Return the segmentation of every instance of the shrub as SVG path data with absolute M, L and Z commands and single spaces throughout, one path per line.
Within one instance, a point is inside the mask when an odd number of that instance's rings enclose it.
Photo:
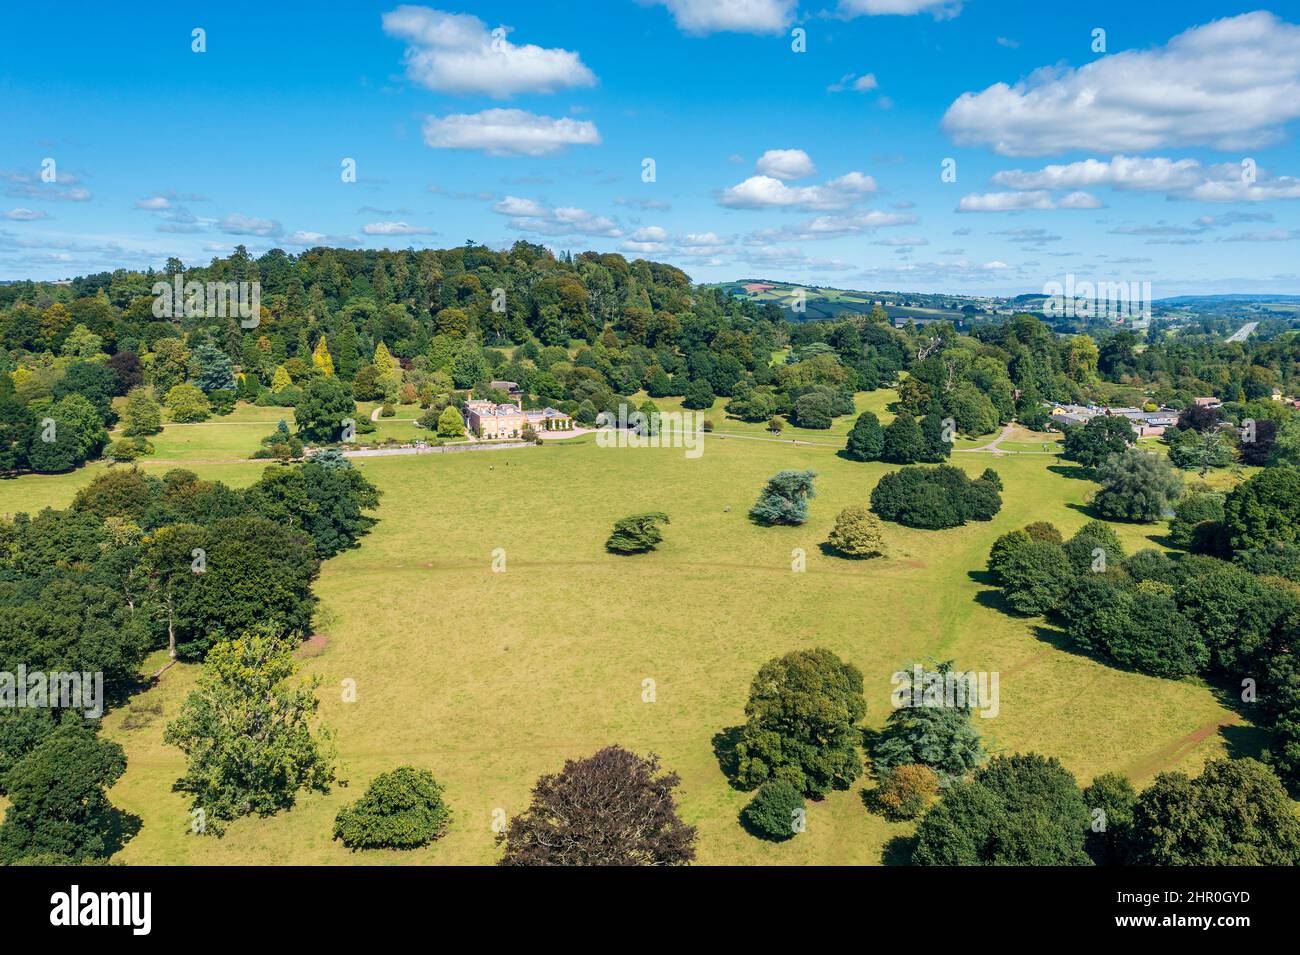
M 754 797 L 742 812 L 742 820 L 750 830 L 764 837 L 775 840 L 789 839 L 802 829 L 800 818 L 805 806 L 804 797 L 794 785 L 783 779 L 771 779 L 761 785 Z
M 938 795 L 940 787 L 939 777 L 930 767 L 919 764 L 907 764 L 883 771 L 872 799 L 883 815 L 892 820 L 910 820 L 919 817 L 929 806 Z
M 844 509 L 838 515 L 834 526 L 828 537 L 828 544 L 843 556 L 862 558 L 881 556 L 884 551 L 883 538 L 879 522 L 866 507 L 854 505 Z
M 152 444 L 143 438 L 122 438 L 110 445 L 106 454 L 114 461 L 120 463 L 129 463 L 144 455 L 154 453 L 154 448 Z
M 450 821 L 451 814 L 442 797 L 443 790 L 429 771 L 404 766 L 375 777 L 362 798 L 340 810 L 335 819 L 333 836 L 350 849 L 411 849 L 426 845 L 444 834 Z

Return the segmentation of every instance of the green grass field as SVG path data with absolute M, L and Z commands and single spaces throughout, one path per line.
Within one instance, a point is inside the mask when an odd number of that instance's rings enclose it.
M 891 838 L 910 829 L 867 813 L 860 794 L 868 779 L 809 807 L 808 832 L 782 845 L 747 836 L 736 817 L 750 796 L 730 788 L 713 753 L 713 735 L 741 723 L 749 682 L 762 662 L 796 648 L 826 646 L 863 670 L 870 727 L 880 727 L 889 711 L 890 674 L 915 659 L 954 659 L 960 668 L 1000 672 L 1000 714 L 977 722 L 994 750 L 1054 754 L 1084 782 L 1099 772 L 1119 769 L 1140 785 L 1165 768 L 1193 771 L 1226 748 L 1219 726 L 1239 721 L 1200 681 L 1173 682 L 1120 671 L 1071 652 L 1042 622 L 1006 616 L 980 572 L 994 537 L 1032 520 L 1053 520 L 1067 534 L 1089 519 L 1081 503 L 1096 486 L 1068 475 L 1052 455 L 958 454 L 953 461 L 973 474 L 992 464 L 1005 479 L 1004 509 L 994 521 L 937 533 L 885 525 L 890 557 L 861 563 L 828 556 L 819 549 L 841 507 L 864 502 L 887 465 L 854 463 L 836 455 L 852 418 L 840 418 L 832 432 L 798 433 L 819 444 L 763 441 L 708 435 L 702 457 L 688 460 L 680 449 L 600 449 L 591 435 L 520 450 L 363 459 L 357 464 L 384 492 L 377 525 L 361 546 L 326 563 L 319 583 L 318 652 L 303 658 L 304 672 L 321 677 L 322 719 L 337 731 L 341 773 L 351 785 L 304 798 L 286 814 L 237 822 L 222 839 L 190 836 L 187 805 L 169 789 L 182 770 L 182 755 L 160 741 L 198 671 L 178 665 L 134 701 L 138 709 L 160 704 L 163 712 L 128 730 L 125 707 L 106 716 L 106 733 L 125 747 L 130 767 L 110 797 L 142 824 L 116 860 L 136 864 L 490 863 L 496 858 L 492 813 L 521 811 L 536 777 L 611 742 L 658 755 L 681 776 L 681 813 L 698 828 L 700 863 L 877 864 Z M 380 772 L 408 763 L 429 768 L 444 783 L 455 814 L 448 836 L 424 851 L 350 853 L 330 839 L 333 816 Z M 763 528 L 745 516 L 768 475 L 785 468 L 813 468 L 819 475 L 809 523 L 799 528 Z M 0 482 L 0 514 L 66 504 L 103 464 L 71 474 Z M 673 520 L 658 552 L 617 558 L 601 547 L 615 519 L 638 510 L 665 510 Z M 229 440 L 223 419 L 194 427 L 183 440 L 198 462 L 221 457 Z M 190 464 L 202 476 L 245 486 L 262 473 L 257 464 Z M 1117 526 L 1128 547 L 1156 546 L 1165 527 Z M 860 408 L 882 411 L 890 392 L 859 395 Z M 1250 730 L 1231 730 L 1235 751 L 1258 745 Z M 726 421 L 725 429 L 764 437 L 763 426 Z M 341 701 L 343 680 L 356 680 L 357 702 Z M 806 551 L 806 572 L 791 572 L 795 548 Z M 506 572 L 490 570 L 496 548 L 506 552 Z M 654 680 L 656 702 L 642 702 L 645 680 Z M 173 466 L 145 460 L 151 473 Z

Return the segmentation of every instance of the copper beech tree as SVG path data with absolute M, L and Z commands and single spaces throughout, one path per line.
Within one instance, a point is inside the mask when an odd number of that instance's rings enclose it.
M 678 819 L 673 792 L 680 780 L 676 773 L 660 773 L 658 759 L 653 753 L 646 759 L 614 744 L 585 759 L 567 761 L 560 773 L 540 776 L 527 811 L 511 819 L 506 830 L 497 839 L 506 846 L 501 865 L 682 865 L 694 860 L 696 830 Z

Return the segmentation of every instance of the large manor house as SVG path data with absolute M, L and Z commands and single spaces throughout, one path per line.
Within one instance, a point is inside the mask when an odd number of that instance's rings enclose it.
M 568 415 L 551 407 L 524 410 L 521 398 L 514 403 L 499 404 L 490 400 L 472 399 L 465 403 L 465 415 L 467 426 L 479 439 L 519 438 L 527 427 L 535 432 L 569 430 L 573 429 L 573 419 Z

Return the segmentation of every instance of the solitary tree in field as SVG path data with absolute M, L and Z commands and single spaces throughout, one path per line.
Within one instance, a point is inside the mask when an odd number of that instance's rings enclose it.
M 187 381 L 170 388 L 165 399 L 173 420 L 179 423 L 191 423 L 204 421 L 209 417 L 211 410 L 209 401 L 201 390 Z
M 680 865 L 693 861 L 696 830 L 679 819 L 673 793 L 680 780 L 676 773 L 660 773 L 657 756 L 643 758 L 619 746 L 610 746 L 583 760 L 568 760 L 560 773 L 541 776 L 534 788 L 528 810 L 510 820 L 506 832 L 497 838 L 506 848 L 501 865 Z
M 814 471 L 797 471 L 788 470 L 779 472 L 770 479 L 749 514 L 761 524 L 803 524 L 807 519 L 807 500 L 814 496 L 813 481 L 816 475 Z
M 615 525 L 613 531 L 606 542 L 606 548 L 613 553 L 626 554 L 644 553 L 653 550 L 664 539 L 659 525 L 671 523 L 668 516 L 661 512 L 649 512 L 630 516 L 620 519 Z
M 834 788 L 845 788 L 861 773 L 862 763 L 857 744 L 861 731 L 858 725 L 866 711 L 861 672 L 826 649 L 798 650 L 764 664 L 755 676 L 746 708 L 747 721 L 736 749 L 738 780 L 755 787 L 770 779 L 783 779 L 808 796 L 822 796 Z
M 865 506 L 855 505 L 841 511 L 828 538 L 828 544 L 839 553 L 849 557 L 862 558 L 882 556 L 884 549 L 884 542 L 879 520 Z

